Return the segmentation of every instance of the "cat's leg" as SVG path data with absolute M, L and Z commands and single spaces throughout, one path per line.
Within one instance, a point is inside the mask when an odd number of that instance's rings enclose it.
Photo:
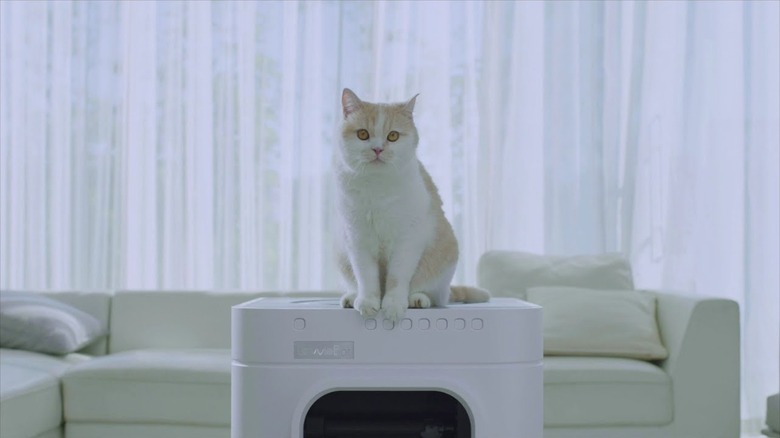
M 363 317 L 370 317 L 375 315 L 379 312 L 381 304 L 381 291 L 379 281 L 379 270 L 377 257 L 371 255 L 371 251 L 369 251 L 364 248 L 356 248 L 349 252 L 349 258 L 357 285 L 357 290 L 352 305 L 355 309 L 359 311 Z
M 457 266 L 454 264 L 443 271 L 441 276 L 438 280 L 438 285 L 431 291 L 431 296 L 434 306 L 445 306 L 449 303 L 451 292 L 451 283 Z
M 352 266 L 346 253 L 340 251 L 337 255 L 337 259 L 340 271 L 342 275 L 344 285 L 346 292 L 342 296 L 340 301 L 342 308 L 351 308 L 354 306 L 354 302 L 357 297 L 357 282 Z
M 386 318 L 396 321 L 402 317 L 410 305 L 410 282 L 415 272 L 425 246 L 416 239 L 411 238 L 396 242 L 394 253 L 388 264 L 387 278 L 385 286 L 385 293 L 381 305 Z
M 444 306 L 449 302 L 450 284 L 456 269 L 458 257 L 458 249 L 457 242 L 451 227 L 442 215 L 435 225 L 435 237 L 424 250 L 409 285 L 410 292 L 410 307 L 417 307 Z
M 435 306 L 444 306 L 449 302 L 450 290 L 450 285 L 456 269 L 456 264 L 452 264 L 443 268 L 438 274 L 430 275 L 420 275 L 420 269 L 412 279 L 410 286 L 410 307 L 418 307 L 411 304 L 412 299 L 418 302 L 428 305 L 419 306 L 425 308 Z

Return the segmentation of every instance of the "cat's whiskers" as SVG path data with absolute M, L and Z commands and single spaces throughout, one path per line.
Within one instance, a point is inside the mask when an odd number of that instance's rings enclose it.
M 363 173 L 363 169 L 365 168 L 366 163 L 362 161 L 359 161 L 355 167 L 352 172 L 349 172 L 348 183 L 353 183 L 356 178 Z
M 393 160 L 386 162 L 389 164 L 393 167 L 396 172 L 400 172 L 400 170 L 397 164 L 394 160 Z

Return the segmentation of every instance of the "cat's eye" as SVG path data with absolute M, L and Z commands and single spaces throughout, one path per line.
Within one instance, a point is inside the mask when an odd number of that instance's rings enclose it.
M 367 130 L 365 129 L 361 129 L 357 131 L 357 137 L 361 140 L 368 140 L 369 138 L 369 134 Z
M 399 133 L 396 131 L 392 131 L 388 134 L 387 139 L 388 141 L 393 142 L 397 141 L 399 137 Z

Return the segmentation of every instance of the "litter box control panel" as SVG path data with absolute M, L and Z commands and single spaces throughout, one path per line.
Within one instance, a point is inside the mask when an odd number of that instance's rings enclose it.
M 397 322 L 387 319 L 379 320 L 375 318 L 366 318 L 363 324 L 365 329 L 370 331 L 379 330 L 391 331 L 397 329 L 405 331 L 418 330 L 418 331 L 437 330 L 439 331 L 450 330 L 460 331 L 465 330 L 482 330 L 485 326 L 485 321 L 481 318 L 410 318 L 406 317 Z M 292 326 L 295 331 L 304 331 L 307 327 L 307 321 L 303 318 L 294 318 L 292 322 Z
M 458 331 L 463 330 L 482 330 L 484 327 L 484 320 L 480 318 L 452 318 L 437 318 L 433 319 L 429 318 L 404 318 L 397 322 L 387 319 L 381 320 L 381 324 L 376 318 L 370 318 L 365 320 L 364 325 L 365 329 L 372 331 L 377 329 L 388 330 L 400 329 L 405 331 L 414 330 L 424 331 L 431 330 L 454 330 Z

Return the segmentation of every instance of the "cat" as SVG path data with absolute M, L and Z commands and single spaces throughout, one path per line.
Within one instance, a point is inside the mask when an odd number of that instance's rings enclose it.
M 413 112 L 417 96 L 404 103 L 389 104 L 364 102 L 347 87 L 342 94 L 343 118 L 340 131 L 341 139 L 334 162 L 342 240 L 338 256 L 340 270 L 347 290 L 341 299 L 342 308 L 356 308 L 363 317 L 373 317 L 383 310 L 385 318 L 396 321 L 402 318 L 408 308 L 427 308 L 433 306 L 443 306 L 452 301 L 485 302 L 491 297 L 486 290 L 474 287 L 450 286 L 458 260 L 458 244 L 451 226 L 444 215 L 441 198 L 433 181 L 416 154 L 419 138 L 413 118 Z

